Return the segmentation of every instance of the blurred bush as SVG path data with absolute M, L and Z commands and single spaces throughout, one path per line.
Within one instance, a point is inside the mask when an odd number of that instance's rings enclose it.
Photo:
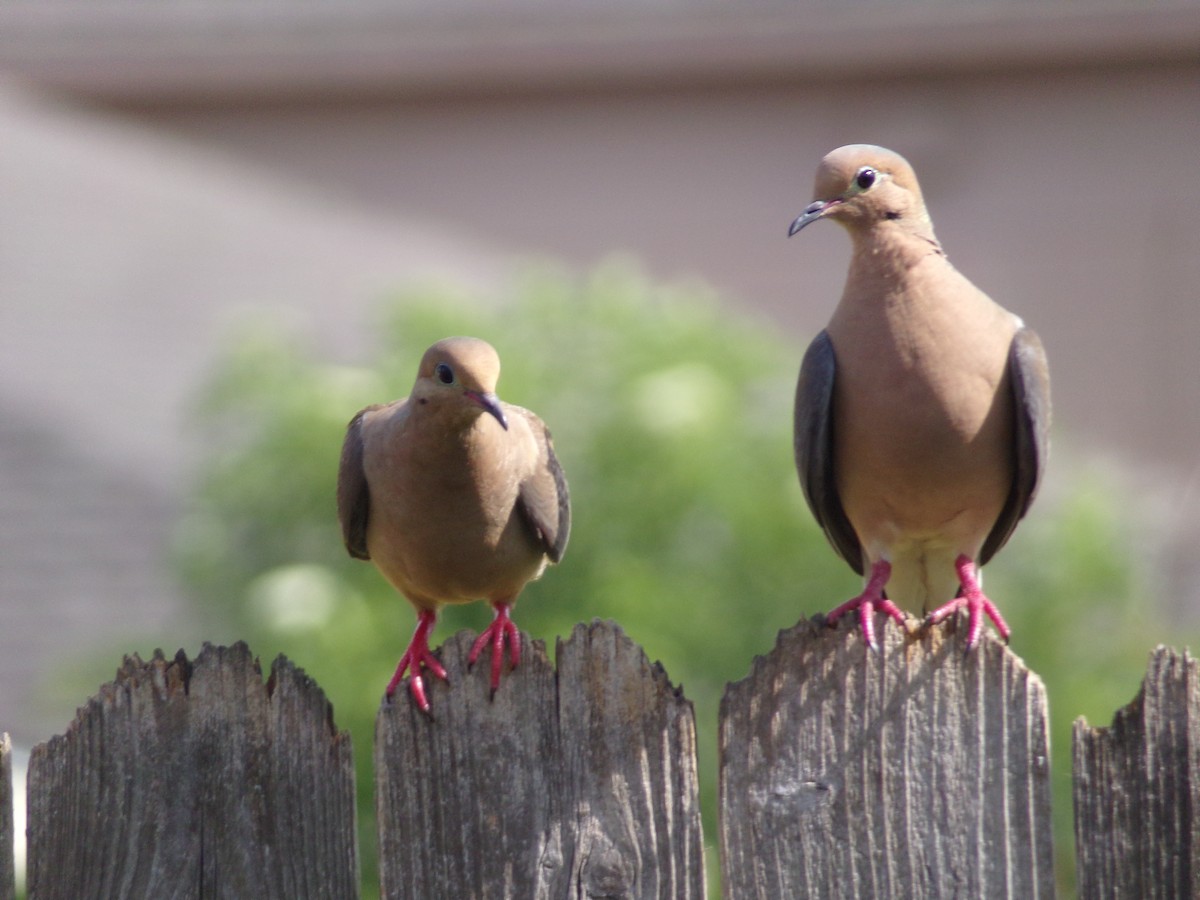
M 412 609 L 369 564 L 350 560 L 343 549 L 334 505 L 334 484 L 345 424 L 359 407 L 408 394 L 423 349 L 445 335 L 470 334 L 491 341 L 503 359 L 499 396 L 537 411 L 551 427 L 573 498 L 573 535 L 564 561 L 526 589 L 515 611 L 517 624 L 550 646 L 578 621 L 611 617 L 663 665 L 696 706 L 705 822 L 712 871 L 716 860 L 716 712 L 724 684 L 745 676 L 753 656 L 771 650 L 776 632 L 842 601 L 858 588 L 857 577 L 834 555 L 804 505 L 791 459 L 791 413 L 794 378 L 804 346 L 731 312 L 703 287 L 653 285 L 629 265 L 610 263 L 581 278 L 543 269 L 529 274 L 499 303 L 483 306 L 437 288 L 406 293 L 385 304 L 378 324 L 379 357 L 361 369 L 321 364 L 293 338 L 272 327 L 250 327 L 232 347 L 196 411 L 196 425 L 210 449 L 177 544 L 177 568 L 195 597 L 221 608 L 264 660 L 282 651 L 317 679 L 335 705 L 336 722 L 352 732 L 358 761 L 364 878 L 369 882 L 375 869 L 370 764 L 374 718 L 383 689 L 415 623 Z M 1057 482 L 989 572 L 988 586 L 1014 630 L 1013 646 L 1045 680 L 1051 694 L 1059 867 L 1070 875 L 1069 725 L 1080 712 L 1101 723 L 1136 693 L 1155 626 L 1112 482 L 1101 476 L 1077 475 L 1056 459 Z M 460 628 L 482 629 L 492 615 L 485 603 L 445 609 L 432 644 Z

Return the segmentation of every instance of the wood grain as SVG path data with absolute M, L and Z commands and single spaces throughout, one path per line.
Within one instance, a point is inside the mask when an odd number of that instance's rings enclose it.
M 540 644 L 522 635 L 525 650 L 519 669 L 507 673 L 494 700 L 490 700 L 485 663 L 468 673 L 465 662 L 473 636 L 463 631 L 446 642 L 439 652 L 452 680 L 450 686 L 435 682 L 431 692 L 434 719 L 424 716 L 401 690 L 380 706 L 376 737 L 376 788 L 383 894 L 384 898 L 548 898 L 649 898 L 702 900 L 705 889 L 692 705 L 614 623 L 581 624 L 557 649 L 557 672 Z
M 957 620 L 910 638 L 889 622 L 880 654 L 867 652 L 853 617 L 846 617 L 835 630 L 807 620 L 780 635 L 773 652 L 754 661 L 749 677 L 728 687 L 720 707 L 720 799 L 722 864 L 726 900 L 805 898 L 1048 898 L 1054 892 L 1046 696 L 1041 681 L 989 634 L 970 654 L 964 654 Z
M 1077 877 L 1080 898 L 1200 898 L 1200 696 L 1197 661 L 1188 654 L 1158 646 L 1152 655 L 1142 687 L 1134 701 L 1116 713 L 1111 726 L 1092 728 L 1081 717 L 1073 728 L 1074 788 Z
M 144 897 L 169 898 L 241 898 L 358 897 L 353 761 L 348 733 L 335 730 L 331 707 L 318 686 L 282 656 L 277 659 L 265 684 L 257 661 L 243 642 L 227 648 L 206 645 L 193 663 L 181 652 L 169 661 L 158 651 L 149 662 L 128 656 L 116 677 L 82 707 L 66 733 L 34 748 L 30 760 L 28 889 L 31 900 Z

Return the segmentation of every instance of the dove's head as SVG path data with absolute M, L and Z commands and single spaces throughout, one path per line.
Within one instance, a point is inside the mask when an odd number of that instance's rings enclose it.
M 413 401 L 421 405 L 433 405 L 448 411 L 458 410 L 464 414 L 477 415 L 479 410 L 491 415 L 507 430 L 508 424 L 502 404 L 495 392 L 500 372 L 500 361 L 497 353 L 491 345 L 477 338 L 465 337 L 453 337 L 441 340 L 430 347 L 423 356 L 412 393 Z
M 897 223 L 900 227 L 932 237 L 932 227 L 915 174 L 906 160 L 895 152 L 874 145 L 854 144 L 835 149 L 822 159 L 816 174 L 813 201 L 789 227 L 789 237 L 817 219 L 829 218 L 852 230 L 868 230 L 884 223 Z

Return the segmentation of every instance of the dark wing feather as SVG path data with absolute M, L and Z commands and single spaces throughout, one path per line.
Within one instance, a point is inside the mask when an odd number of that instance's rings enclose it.
M 863 573 L 863 554 L 860 542 L 846 515 L 838 494 L 834 469 L 833 427 L 832 414 L 836 361 L 833 345 L 828 333 L 823 330 L 812 342 L 805 354 L 798 379 L 795 403 L 794 436 L 795 460 L 802 489 L 811 511 L 837 553 L 859 574 Z
M 539 460 L 534 473 L 519 486 L 518 508 L 551 561 L 558 564 L 564 554 L 570 533 L 570 511 L 569 492 L 564 472 L 554 452 L 551 434 L 542 421 L 534 414 L 519 407 L 508 407 L 509 414 L 517 413 L 525 416 L 539 446 Z
M 338 516 L 346 549 L 352 557 L 365 560 L 370 558 L 367 547 L 366 536 L 370 505 L 370 496 L 363 463 L 364 442 L 362 432 L 364 416 L 379 406 L 372 406 L 358 412 L 348 425 L 340 459 L 337 486 L 337 498 Z
M 1015 333 L 1009 352 L 1008 368 L 1012 392 L 1014 416 L 1014 480 L 1004 507 L 983 545 L 979 564 L 985 564 L 1008 540 L 1020 519 L 1026 514 L 1037 492 L 1048 459 L 1050 418 L 1051 414 L 1048 365 L 1043 346 L 1036 333 L 1027 328 L 1021 328 Z

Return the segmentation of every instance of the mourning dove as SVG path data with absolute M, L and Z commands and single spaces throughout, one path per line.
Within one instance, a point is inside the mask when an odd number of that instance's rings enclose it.
M 509 644 L 512 667 L 520 661 L 520 637 L 509 610 L 528 581 L 538 578 L 549 561 L 560 562 L 569 539 L 570 513 L 567 484 L 545 424 L 531 411 L 502 402 L 494 392 L 501 368 L 497 352 L 483 340 L 458 336 L 440 341 L 425 351 L 410 397 L 360 410 L 349 423 L 340 461 L 337 495 L 339 519 L 350 556 L 369 560 L 417 608 L 418 626 L 385 691 L 390 698 L 406 671 L 411 671 L 410 692 L 420 709 L 430 712 L 421 667 L 446 681 L 446 671 L 429 649 L 428 640 L 441 604 L 488 600 L 496 610 L 494 620 L 475 642 L 467 660 L 472 665 L 486 645 L 492 648 L 491 690 L 498 689 L 505 642 Z
M 790 226 L 789 237 L 820 218 L 844 225 L 852 239 L 852 256 L 844 292 L 826 328 L 811 342 L 801 366 L 795 405 L 795 457 L 808 505 L 838 553 L 866 580 L 863 593 L 828 613 L 829 623 L 857 608 L 867 646 L 876 647 L 873 613 L 878 609 L 905 625 L 900 608 L 930 610 L 926 623 L 938 623 L 965 605 L 969 613 L 967 649 L 979 641 L 985 613 L 1006 641 L 1010 631 L 996 607 L 982 592 L 980 569 L 1005 543 L 1034 499 L 1047 458 L 1050 410 L 1048 369 L 1041 341 L 1019 318 L 994 302 L 951 266 L 935 236 L 912 168 L 899 154 L 871 145 L 847 145 L 828 154 L 817 169 L 814 200 Z

